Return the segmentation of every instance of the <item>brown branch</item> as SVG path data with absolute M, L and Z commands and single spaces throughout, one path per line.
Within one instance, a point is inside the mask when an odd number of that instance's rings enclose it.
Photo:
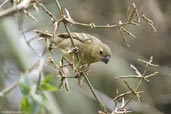
M 0 19 L 1 19 L 15 13 L 24 9 L 25 9 L 29 8 L 31 1 L 32 0 L 25 0 L 23 1 L 17 5 L 7 9 L 0 12 Z

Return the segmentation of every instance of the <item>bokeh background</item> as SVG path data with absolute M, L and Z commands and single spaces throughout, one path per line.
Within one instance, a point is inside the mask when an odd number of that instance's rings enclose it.
M 136 99 L 133 99 L 129 104 L 127 108 L 132 111 L 132 114 L 171 114 L 171 55 L 170 51 L 171 47 L 171 2 L 170 0 L 144 0 L 142 1 L 144 12 L 147 17 L 153 20 L 155 26 L 158 32 L 154 32 L 150 26 L 141 20 L 140 26 L 127 25 L 127 29 L 134 34 L 137 38 L 126 37 L 131 48 L 126 47 L 119 32 L 118 28 L 107 29 L 86 27 L 73 25 L 74 26 L 69 26 L 71 31 L 76 32 L 85 32 L 94 35 L 110 46 L 113 54 L 110 61 L 107 65 L 100 63 L 93 64 L 90 69 L 89 78 L 101 99 L 102 99 L 110 111 L 115 106 L 112 100 L 116 95 L 116 90 L 119 90 L 120 93 L 128 91 L 127 87 L 124 84 L 122 79 L 116 79 L 115 76 L 135 74 L 130 67 L 130 63 L 134 65 L 138 68 L 140 72 L 143 72 L 145 65 L 136 60 L 139 59 L 149 60 L 152 55 L 154 58 L 154 62 L 160 66 L 154 68 L 150 68 L 148 73 L 158 70 L 159 74 L 148 82 L 143 82 L 140 89 L 145 92 L 141 95 L 141 103 L 138 103 Z M 51 33 L 53 32 L 53 25 L 48 15 L 40 9 L 39 13 L 36 12 L 30 7 L 29 12 L 36 17 L 38 21 L 34 21 L 22 13 L 19 13 L 6 17 L 0 19 L 0 89 L 1 91 L 9 86 L 19 80 L 24 72 L 29 69 L 38 61 L 42 58 L 41 55 L 46 46 L 43 41 L 38 41 L 36 38 L 29 43 L 32 48 L 36 51 L 36 53 L 28 46 L 26 41 L 28 41 L 36 36 L 34 30 L 36 29 L 44 31 L 46 30 Z M 101 25 L 112 24 L 117 24 L 120 20 L 124 23 L 127 19 L 127 8 L 133 1 L 136 5 L 138 10 L 141 11 L 141 2 L 136 0 L 83 0 L 60 0 L 62 7 L 67 8 L 72 18 L 76 21 L 86 23 L 94 22 Z M 71 92 L 67 93 L 64 88 L 61 88 L 60 92 L 56 94 L 54 93 L 47 95 L 50 97 L 51 103 L 48 113 L 57 114 L 97 114 L 97 111 L 101 110 L 99 106 L 85 82 L 79 87 L 76 79 L 69 79 L 69 83 Z M 19 104 L 22 97 L 21 91 L 17 87 L 4 97 L 0 97 L 0 114 L 4 110 L 12 110 L 16 111 L 19 110 Z M 57 19 L 61 19 L 54 0 L 42 0 L 46 7 L 55 15 Z M 57 72 L 50 66 L 45 66 L 44 70 L 45 74 L 52 73 L 57 76 Z M 54 56 L 59 64 L 61 54 L 59 51 L 55 49 Z M 128 81 L 132 87 L 136 87 L 138 80 L 134 79 L 128 80 Z M 65 29 L 61 23 L 59 32 L 65 32 Z M 10 7 L 10 4 L 6 4 L 1 10 Z M 57 85 L 59 84 L 58 77 L 53 83 Z M 48 53 L 43 57 L 46 62 Z M 4 0 L 0 0 L 1 4 Z M 25 36 L 26 40 L 24 40 Z

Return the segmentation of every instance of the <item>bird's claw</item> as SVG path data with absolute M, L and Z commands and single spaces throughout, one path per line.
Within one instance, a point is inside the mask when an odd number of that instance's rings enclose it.
M 68 51 L 69 54 L 74 53 L 78 53 L 79 52 L 79 48 L 77 47 L 75 47 L 69 50 Z

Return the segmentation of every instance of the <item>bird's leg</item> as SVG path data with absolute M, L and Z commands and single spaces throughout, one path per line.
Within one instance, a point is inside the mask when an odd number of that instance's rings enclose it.
M 69 62 L 66 58 L 62 56 L 60 62 L 62 62 L 61 65 L 61 67 L 69 66 L 73 69 L 74 68 L 73 64 Z M 64 60 L 66 63 L 64 65 Z
M 72 68 L 75 72 L 75 68 L 76 70 L 78 66 L 79 66 L 80 62 L 79 60 L 78 63 L 74 63 L 75 61 L 75 59 L 77 59 L 75 55 L 79 52 L 79 48 L 78 47 L 74 47 L 72 48 L 71 48 L 68 50 L 67 51 L 68 54 L 72 54 L 72 58 L 73 62 L 72 64 Z M 68 60 L 67 62 L 69 62 Z
M 65 67 L 70 66 L 72 70 L 73 69 L 75 71 L 76 71 L 74 65 L 75 64 L 70 63 L 66 58 L 62 56 L 60 61 L 60 65 L 59 65 L 61 70 Z M 74 77 L 77 78 L 77 76 Z M 65 64 L 64 62 L 65 60 Z
M 60 68 L 63 69 L 63 67 L 70 66 L 72 67 L 70 68 L 73 68 L 73 64 L 72 64 L 68 61 L 66 60 L 68 59 L 64 59 L 66 58 L 62 56 L 60 60 Z M 66 63 L 64 65 L 64 60 Z

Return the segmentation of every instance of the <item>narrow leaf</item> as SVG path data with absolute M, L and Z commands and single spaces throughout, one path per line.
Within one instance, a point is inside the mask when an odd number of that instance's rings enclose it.
M 57 91 L 58 89 L 58 88 L 47 83 L 43 83 L 42 85 L 41 83 L 41 88 L 45 91 Z
M 20 110 L 21 110 L 23 114 L 31 114 L 31 107 L 29 102 L 28 97 L 23 97 L 20 104 Z

